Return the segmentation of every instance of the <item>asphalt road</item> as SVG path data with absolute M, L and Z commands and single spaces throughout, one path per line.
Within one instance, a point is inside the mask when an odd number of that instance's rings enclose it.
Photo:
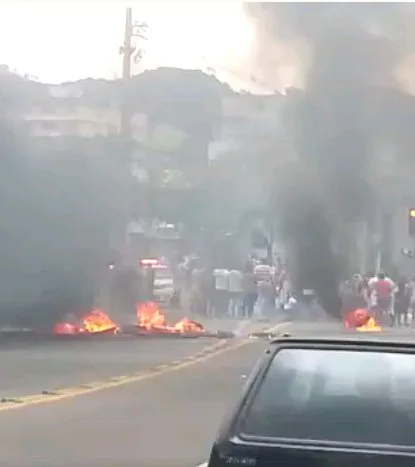
M 2 435 L 0 439 L 0 453 L 3 464 L 12 467 L 116 467 L 195 467 L 207 459 L 210 445 L 221 419 L 235 396 L 241 389 L 244 379 L 267 344 L 260 341 L 250 341 L 250 343 L 183 368 L 134 383 L 70 399 L 0 412 L 0 424 Z M 120 356 L 112 358 L 122 361 Z M 125 348 L 124 357 L 128 354 Z
M 148 369 L 193 355 L 205 348 L 217 343 L 217 339 L 204 338 L 192 339 L 147 338 L 141 339 L 119 339 L 111 340 L 107 338 L 105 340 L 39 343 L 35 344 L 24 344 L 20 343 L 0 346 L 0 400 L 41 393 L 43 391 L 51 391 L 84 384 Z M 226 320 L 212 320 L 206 324 L 207 329 L 215 330 L 219 328 L 226 330 L 235 330 L 241 335 L 245 335 L 259 327 L 264 327 L 263 323 L 253 323 L 224 319 Z
M 54 342 L 34 345 L 23 345 L 0 347 L 0 398 L 14 398 L 19 396 L 35 394 L 46 390 L 50 391 L 69 386 L 81 385 L 94 381 L 147 369 L 195 354 L 205 347 L 215 343 L 216 339 L 181 339 L 145 338 L 141 340 L 120 339 L 114 340 L 81 342 L 77 341 L 58 343 Z

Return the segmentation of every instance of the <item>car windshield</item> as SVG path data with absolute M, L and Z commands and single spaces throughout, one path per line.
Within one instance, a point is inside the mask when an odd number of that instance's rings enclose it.
M 415 355 L 399 353 L 390 354 L 370 351 L 340 350 L 283 349 L 277 352 L 242 422 L 241 435 L 264 437 L 341 442 L 404 445 L 415 446 Z

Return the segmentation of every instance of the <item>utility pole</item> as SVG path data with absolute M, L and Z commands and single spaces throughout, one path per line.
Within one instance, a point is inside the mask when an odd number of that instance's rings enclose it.
M 148 26 L 146 23 L 142 23 L 138 24 L 133 22 L 133 12 L 131 7 L 126 7 L 125 18 L 124 39 L 123 44 L 120 48 L 120 54 L 123 58 L 122 65 L 122 69 L 123 93 L 121 113 L 121 135 L 127 138 L 130 136 L 131 118 L 130 100 L 127 92 L 129 82 L 131 78 L 131 69 L 132 59 L 136 62 L 140 61 L 142 57 L 142 51 L 136 48 L 132 43 L 132 39 L 135 37 L 146 40 L 144 33 Z
M 133 113 L 131 103 L 131 93 L 130 86 L 132 72 L 131 69 L 133 63 L 137 63 L 141 60 L 143 55 L 142 50 L 133 43 L 133 38 L 138 38 L 146 41 L 145 32 L 148 26 L 144 23 L 137 23 L 133 21 L 133 10 L 130 6 L 125 9 L 125 19 L 123 44 L 119 47 L 119 53 L 122 57 L 122 93 L 120 105 L 121 120 L 120 123 L 120 138 L 121 146 L 124 148 L 126 161 L 131 171 L 132 147 L 131 121 Z M 131 218 L 134 201 L 136 193 L 132 183 L 129 192 L 129 199 L 126 204 L 127 215 Z M 129 235 L 126 233 L 125 255 L 129 257 Z
M 124 36 L 124 40 L 122 48 L 123 61 L 122 78 L 124 81 L 129 79 L 131 76 L 131 58 L 134 51 L 131 41 L 132 41 L 133 30 L 132 19 L 132 8 L 126 8 L 125 24 Z

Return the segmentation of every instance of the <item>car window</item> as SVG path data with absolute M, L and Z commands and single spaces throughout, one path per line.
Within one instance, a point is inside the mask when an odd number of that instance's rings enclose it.
M 388 354 L 379 352 L 299 349 L 284 349 L 277 352 L 241 423 L 241 434 L 264 437 L 363 443 L 406 445 L 415 446 L 415 355 L 402 353 Z

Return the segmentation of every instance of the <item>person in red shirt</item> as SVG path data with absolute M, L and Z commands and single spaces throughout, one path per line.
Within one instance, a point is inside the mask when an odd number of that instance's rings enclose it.
M 396 288 L 394 282 L 390 279 L 383 273 L 379 273 L 376 280 L 371 283 L 372 289 L 375 296 L 376 303 L 376 307 L 379 311 L 381 316 L 382 316 L 388 320 L 392 313 L 392 298 Z

